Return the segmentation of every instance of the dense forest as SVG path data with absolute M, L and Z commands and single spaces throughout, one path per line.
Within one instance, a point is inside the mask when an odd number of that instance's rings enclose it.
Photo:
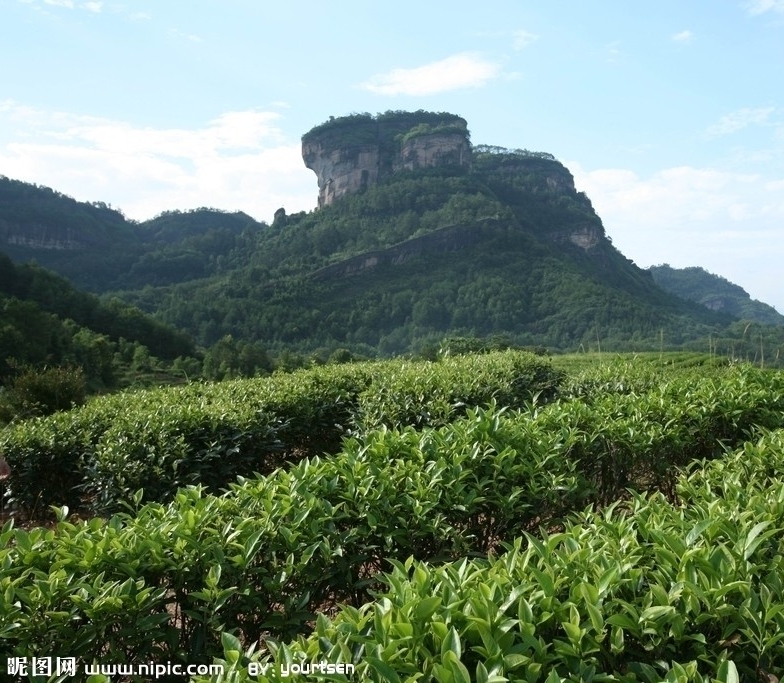
M 136 307 L 113 296 L 100 297 L 76 289 L 64 278 L 36 264 L 16 264 L 0 252 L 0 425 L 16 419 L 53 412 L 80 404 L 91 394 L 109 392 L 124 388 L 164 384 L 176 384 L 195 379 L 219 380 L 237 376 L 267 375 L 277 369 L 291 370 L 313 363 L 344 362 L 354 357 L 345 348 L 329 356 L 302 356 L 291 352 L 270 356 L 262 344 L 235 339 L 226 334 L 208 348 L 198 347 L 188 334 L 160 321 Z

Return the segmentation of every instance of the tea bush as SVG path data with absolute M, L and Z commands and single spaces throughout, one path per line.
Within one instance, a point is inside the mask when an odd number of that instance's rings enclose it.
M 776 431 L 720 460 L 703 464 L 678 482 L 678 493 L 688 503 L 674 506 L 659 493 L 574 516 L 560 532 L 516 539 L 498 559 L 466 559 L 440 566 L 411 559 L 397 563 L 383 578 L 384 588 L 361 608 L 345 607 L 332 619 L 320 614 L 311 635 L 286 643 L 267 640 L 268 653 L 246 651 L 231 633 L 223 637 L 225 674 L 211 678 L 212 682 L 281 681 L 295 665 L 338 663 L 354 665 L 352 675 L 334 674 L 329 680 L 367 680 L 388 683 L 408 680 L 469 681 L 532 681 L 597 680 L 627 682 L 715 682 L 777 680 L 784 672 L 784 433 Z M 262 674 L 248 676 L 249 665 Z
M 356 420 L 359 426 L 366 429 L 384 425 L 392 427 L 407 426 L 423 427 L 444 425 L 461 415 L 470 407 L 486 405 L 493 401 L 500 406 L 520 408 L 533 401 L 546 402 L 554 398 L 564 377 L 563 373 L 555 370 L 544 358 L 526 352 L 505 351 L 486 354 L 470 354 L 446 357 L 437 362 L 417 361 L 389 364 L 383 374 L 360 394 Z
M 169 500 L 180 486 L 201 483 L 214 491 L 256 471 L 262 474 L 302 457 L 336 452 L 349 431 L 391 422 L 397 425 L 442 424 L 473 406 L 484 405 L 494 397 L 513 407 L 522 406 L 536 394 L 552 395 L 561 377 L 545 359 L 529 353 L 511 351 L 447 359 L 443 363 L 384 361 L 320 367 L 271 377 L 123 393 L 97 399 L 71 412 L 16 424 L 0 435 L 0 446 L 13 470 L 10 486 L 16 505 L 25 510 L 46 510 L 50 504 L 105 514 L 118 509 L 137 490 L 143 487 L 149 500 Z
M 17 372 L 0 395 L 0 418 L 4 422 L 25 417 L 51 414 L 58 411 L 65 410 L 84 403 L 86 391 L 86 381 L 81 367 L 57 366 L 40 368 L 24 365 L 14 368 Z
M 141 492 L 130 498 L 135 511 L 81 523 L 62 520 L 55 529 L 27 531 L 6 526 L 0 541 L 0 648 L 16 656 L 33 656 L 44 646 L 90 661 L 202 660 L 221 653 L 229 635 L 247 644 L 272 636 L 283 643 L 325 621 L 315 616 L 342 603 L 359 608 L 380 586 L 381 573 L 413 560 L 439 563 L 495 552 L 521 534 L 560 528 L 568 514 L 613 495 L 631 497 L 625 486 L 651 487 L 659 481 L 674 483 L 675 466 L 695 454 L 712 458 L 745 441 L 759 426 L 784 426 L 780 375 L 734 367 L 699 379 L 673 380 L 645 394 L 628 394 L 591 401 L 560 401 L 525 412 L 480 407 L 440 428 L 382 427 L 349 437 L 334 456 L 309 458 L 265 476 L 240 481 L 219 497 L 200 487 L 182 488 L 170 503 L 141 503 Z M 665 544 L 656 561 L 681 550 L 653 527 L 640 546 Z M 757 521 L 750 525 L 743 553 L 773 538 Z M 701 495 L 681 486 L 672 488 L 672 498 L 714 498 L 717 484 L 710 478 Z M 555 534 L 539 540 L 550 553 L 549 537 L 558 537 L 566 557 L 581 539 Z M 372 652 L 382 670 L 399 644 Z M 556 573 L 562 590 L 570 576 L 564 564 Z M 595 627 L 584 643 L 607 641 Z M 418 615 L 424 619 L 437 602 L 429 600 Z M 592 556 L 585 563 L 602 568 L 602 561 Z M 779 476 L 780 465 L 770 465 L 771 476 Z M 555 601 L 541 607 L 555 615 Z M 615 547 L 605 538 L 595 548 Z M 438 666 L 460 668 L 451 659 Z M 744 476 L 753 485 L 755 469 Z M 632 519 L 646 517 L 642 506 Z M 622 550 L 632 546 L 619 535 Z M 408 626 L 397 635 L 407 641 Z M 509 630 L 503 616 L 499 632 Z M 750 498 L 739 511 L 753 508 Z M 481 674 L 478 659 L 472 673 Z

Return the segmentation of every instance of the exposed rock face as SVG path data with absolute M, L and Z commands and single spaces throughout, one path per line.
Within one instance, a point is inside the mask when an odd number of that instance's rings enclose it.
M 319 191 L 318 204 L 319 208 L 329 205 L 344 195 L 358 192 L 379 181 L 380 151 L 377 146 L 370 145 L 352 149 L 330 148 L 320 143 L 303 143 L 303 157 L 306 166 L 317 174 Z
M 457 133 L 443 134 L 433 133 L 415 137 L 404 143 L 398 156 L 393 161 L 393 171 L 406 170 L 451 165 L 451 166 L 466 167 L 470 165 L 471 153 L 470 145 L 465 134 Z
M 596 225 L 586 224 L 567 231 L 552 233 L 550 239 L 555 242 L 570 242 L 586 251 L 588 251 L 598 245 L 603 236 L 601 231 Z
M 569 240 L 575 245 L 580 247 L 586 251 L 596 246 L 602 236 L 599 230 L 593 226 L 586 226 L 586 227 L 573 231 L 569 236 Z
M 30 228 L 15 230 L 10 226 L 0 226 L 0 241 L 10 245 L 35 249 L 54 250 L 72 250 L 79 249 L 85 246 L 81 241 L 77 239 L 71 229 L 59 229 L 53 226 L 34 226 Z
M 574 193 L 576 190 L 573 178 L 571 175 L 559 174 L 561 175 L 554 175 L 546 176 L 545 180 L 548 190 L 565 194 L 570 193 Z
M 708 308 L 715 311 L 721 311 L 726 310 L 730 308 L 730 302 L 726 298 L 719 296 L 711 297 L 704 299 L 699 303 L 701 303 Z
M 302 137 L 302 154 L 305 165 L 316 173 L 319 187 L 318 207 L 328 206 L 343 196 L 359 192 L 400 171 L 449 166 L 468 169 L 471 162 L 471 147 L 465 120 L 454 115 L 445 114 L 393 112 L 376 117 L 358 115 L 336 119 L 315 128 Z

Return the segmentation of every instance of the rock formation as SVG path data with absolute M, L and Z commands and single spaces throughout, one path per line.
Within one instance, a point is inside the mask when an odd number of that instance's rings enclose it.
M 471 164 L 471 148 L 466 120 L 451 114 L 438 114 L 421 112 L 390 112 L 374 117 L 368 114 L 350 116 L 333 119 L 313 129 L 302 137 L 302 154 L 305 165 L 316 173 L 319 187 L 318 207 L 323 207 L 346 195 L 356 193 L 378 183 L 391 174 L 407 170 L 448 166 L 466 170 Z
M 331 119 L 307 132 L 302 139 L 302 154 L 305 165 L 316 173 L 319 189 L 318 208 L 328 206 L 343 197 L 358 193 L 399 173 L 421 169 L 441 168 L 447 173 L 464 173 L 470 171 L 508 199 L 525 203 L 525 194 L 560 197 L 562 206 L 571 205 L 573 212 L 563 225 L 540 229 L 540 235 L 554 242 L 574 245 L 587 252 L 593 251 L 604 237 L 603 229 L 586 195 L 576 192 L 573 175 L 551 154 L 483 145 L 471 146 L 466 121 L 459 116 L 443 113 L 399 111 L 376 115 L 360 114 Z M 381 253 L 369 254 L 366 260 L 351 259 L 337 269 L 345 273 L 362 270 L 383 263 L 397 263 L 398 252 L 386 250 Z M 586 220 L 574 221 L 574 213 L 584 214 Z M 454 240 L 452 232 L 446 231 L 442 237 Z M 416 249 L 426 244 L 417 242 Z M 331 267 L 324 272 L 333 273 Z
M 39 250 L 75 250 L 83 247 L 84 243 L 77 238 L 73 229 L 60 229 L 55 225 L 45 225 L 35 224 L 14 230 L 12 226 L 0 226 L 0 242 L 10 246 L 16 246 Z

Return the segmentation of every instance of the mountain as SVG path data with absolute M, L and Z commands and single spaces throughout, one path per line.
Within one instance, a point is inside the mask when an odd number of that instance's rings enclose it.
M 127 220 L 120 212 L 100 202 L 92 203 L 81 202 L 46 187 L 30 184 L 0 176 L 0 250 L 19 263 L 32 260 L 67 277 L 79 287 L 96 290 L 113 277 L 113 273 L 128 267 L 139 238 L 135 225 Z
M 325 357 L 342 348 L 368 355 L 406 353 L 431 348 L 446 336 L 495 337 L 516 345 L 544 345 L 554 349 L 656 349 L 704 344 L 735 335 L 733 315 L 681 299 L 659 287 L 650 272 L 640 269 L 613 246 L 587 195 L 576 191 L 570 171 L 550 154 L 471 143 L 467 122 L 454 114 L 421 111 L 360 114 L 330 119 L 302 136 L 303 161 L 316 175 L 318 209 L 292 214 L 279 208 L 271 225 L 213 209 L 167 213 L 144 223 L 132 223 L 104 205 L 81 205 L 49 191 L 45 199 L 69 215 L 60 220 L 54 209 L 32 221 L 18 205 L 9 218 L 6 210 L 15 193 L 0 191 L 0 248 L 19 260 L 34 258 L 94 292 L 115 295 L 190 335 L 207 348 L 227 338 L 257 343 L 274 352 L 295 351 Z M 103 233 L 94 225 L 105 214 L 107 239 L 97 245 Z M 27 200 L 42 188 L 26 187 Z
M 150 220 L 139 223 L 127 220 L 122 213 L 101 202 L 83 203 L 49 188 L 0 177 L 0 250 L 21 264 L 31 260 L 68 278 L 77 288 L 96 293 L 140 289 L 150 285 L 163 285 L 212 276 L 221 270 L 221 260 L 235 250 L 249 247 L 242 237 L 264 227 L 245 213 L 206 208 L 185 212 L 169 210 Z
M 771 325 L 784 326 L 784 317 L 768 304 L 755 300 L 741 287 L 720 276 L 708 272 L 700 267 L 691 267 L 680 269 L 671 268 L 668 264 L 649 267 L 655 282 L 663 289 L 684 299 L 696 302 L 712 310 L 728 313 L 734 317 Z
M 399 353 L 423 348 L 447 335 L 506 336 L 511 343 L 567 348 L 627 345 L 660 348 L 665 331 L 668 344 L 680 344 L 699 336 L 715 333 L 731 320 L 662 292 L 647 272 L 636 267 L 613 247 L 587 196 L 575 190 L 572 174 L 550 154 L 471 144 L 464 120 L 449 114 L 390 112 L 379 116 L 357 115 L 330 120 L 303 135 L 303 162 L 316 173 L 319 209 L 291 216 L 279 210 L 272 225 L 259 230 L 252 252 L 236 256 L 221 278 L 177 285 L 166 290 L 123 293 L 142 307 L 158 310 L 169 323 L 188 328 L 208 345 L 227 332 L 238 338 L 262 339 L 269 348 L 307 350 L 346 347 L 365 353 Z

